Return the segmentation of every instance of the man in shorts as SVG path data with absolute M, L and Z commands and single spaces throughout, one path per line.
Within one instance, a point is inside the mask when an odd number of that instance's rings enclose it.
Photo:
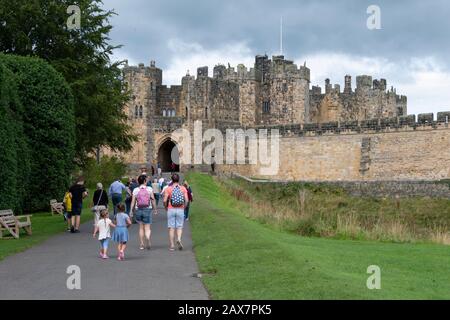
M 166 188 L 164 195 L 164 204 L 167 210 L 168 223 L 169 237 L 169 250 L 174 252 L 175 248 L 175 232 L 177 238 L 176 243 L 179 250 L 183 250 L 183 246 L 181 241 L 184 222 L 184 210 L 185 206 L 189 201 L 188 197 L 188 193 L 185 187 L 179 184 L 180 179 L 178 174 L 172 174 L 172 185 Z
M 88 196 L 87 190 L 84 185 L 84 177 L 79 177 L 76 182 L 69 190 L 71 200 L 72 208 L 71 221 L 72 219 L 71 228 L 71 233 L 79 233 L 80 220 L 80 216 L 82 211 L 82 205 L 83 199 Z

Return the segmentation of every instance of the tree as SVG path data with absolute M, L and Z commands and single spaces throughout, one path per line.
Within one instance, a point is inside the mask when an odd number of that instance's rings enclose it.
M 14 0 L 0 0 L 0 48 L 1 52 L 27 56 L 37 56 L 43 58 L 62 74 L 71 87 L 75 102 L 76 142 L 76 159 L 81 162 L 98 147 L 106 146 L 115 151 L 129 151 L 136 138 L 126 120 L 124 105 L 129 99 L 129 93 L 124 89 L 121 79 L 121 62 L 111 62 L 113 50 L 120 47 L 111 45 L 108 35 L 112 28 L 108 20 L 116 13 L 102 9 L 100 0 Z M 74 4 L 78 5 L 81 11 L 81 28 L 70 30 L 67 25 L 68 17 L 67 8 Z
M 36 211 L 48 208 L 49 200 L 55 198 L 61 199 L 69 183 L 70 174 L 73 168 L 73 160 L 75 148 L 75 129 L 73 96 L 69 86 L 60 73 L 44 60 L 37 58 L 0 54 L 0 63 L 13 73 L 15 84 L 22 108 L 13 108 L 9 118 L 16 119 L 23 124 L 23 130 L 29 147 L 22 149 L 17 141 L 18 149 L 15 153 L 11 152 L 10 157 L 14 156 L 20 165 L 22 159 L 30 158 L 30 164 L 29 173 L 18 175 L 16 187 L 25 187 L 26 195 L 23 205 L 25 211 Z M 15 130 L 19 133 L 20 127 L 15 124 Z M 18 173 L 22 170 L 19 165 Z

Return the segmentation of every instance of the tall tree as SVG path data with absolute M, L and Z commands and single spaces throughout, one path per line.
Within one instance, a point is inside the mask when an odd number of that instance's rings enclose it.
M 109 34 L 112 28 L 109 20 L 116 12 L 102 9 L 102 0 L 0 0 L 0 51 L 19 55 L 40 57 L 48 61 L 58 71 L 62 74 L 71 87 L 75 101 L 76 141 L 76 160 L 83 162 L 88 154 L 95 151 L 97 147 L 107 146 L 116 151 L 128 151 L 137 137 L 132 133 L 131 128 L 125 121 L 124 105 L 130 96 L 123 88 L 120 66 L 122 62 L 112 61 L 113 50 L 121 47 L 110 44 Z M 72 28 L 73 13 L 66 12 L 71 5 L 77 5 L 80 10 L 80 28 Z

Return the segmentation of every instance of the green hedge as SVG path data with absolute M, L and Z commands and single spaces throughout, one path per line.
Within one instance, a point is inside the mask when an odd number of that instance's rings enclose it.
M 17 186 L 26 185 L 26 193 L 23 208 L 27 211 L 32 211 L 48 209 L 49 200 L 53 198 L 61 199 L 69 183 L 69 177 L 72 170 L 75 145 L 75 126 L 73 98 L 70 88 L 62 76 L 43 59 L 0 54 L 0 64 L 4 64 L 14 75 L 23 109 L 17 111 L 22 113 L 23 127 L 29 146 L 29 150 L 21 150 L 15 154 L 12 150 L 8 152 L 8 158 L 16 157 L 18 164 L 28 155 L 30 160 L 30 172 L 24 180 L 18 176 Z M 3 170 L 6 165 L 0 164 Z M 7 144 L 7 139 L 3 142 Z
M 29 166 L 28 149 L 25 136 L 23 130 L 21 118 L 22 108 L 18 95 L 15 79 L 13 74 L 4 65 L 0 64 L 0 120 L 1 118 L 0 128 L 0 209 L 12 209 L 16 212 L 21 212 L 25 193 L 26 180 L 29 174 Z M 21 179 L 25 179 L 22 183 Z M 22 157 L 23 151 L 25 153 Z

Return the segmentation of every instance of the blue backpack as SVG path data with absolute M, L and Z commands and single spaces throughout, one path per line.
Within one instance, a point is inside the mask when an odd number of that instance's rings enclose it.
M 173 187 L 170 200 L 171 202 L 172 207 L 180 207 L 184 205 L 184 201 L 185 201 L 183 192 L 181 190 L 179 185 L 177 185 Z

